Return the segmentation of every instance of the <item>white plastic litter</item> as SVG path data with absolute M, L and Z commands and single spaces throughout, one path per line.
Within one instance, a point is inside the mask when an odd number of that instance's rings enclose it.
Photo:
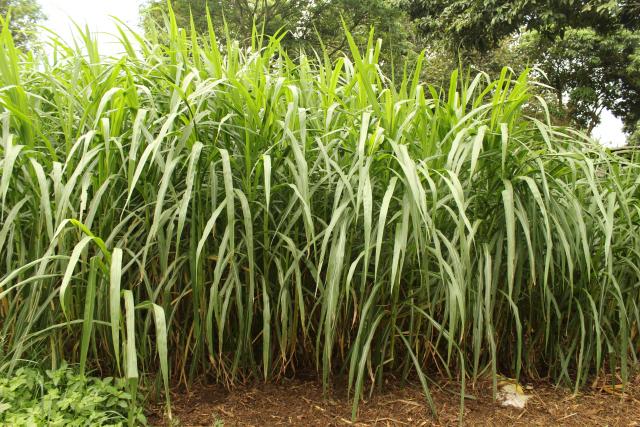
M 509 406 L 514 407 L 520 409 L 524 409 L 528 400 L 529 400 L 531 396 L 525 394 L 522 388 L 519 384 L 515 383 L 504 383 L 500 388 L 497 394 L 497 398 L 501 403 L 502 406 Z

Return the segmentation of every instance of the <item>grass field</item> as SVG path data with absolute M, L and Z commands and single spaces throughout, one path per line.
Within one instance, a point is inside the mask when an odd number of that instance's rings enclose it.
M 453 71 L 449 88 L 433 88 L 421 71 L 422 59 L 395 78 L 383 75 L 378 64 L 379 42 L 371 38 L 369 44 L 333 61 L 322 54 L 291 59 L 274 38 L 252 35 L 252 49 L 241 49 L 236 42 L 180 30 L 170 18 L 162 42 L 122 32 L 123 56 L 103 57 L 89 34 L 78 32 L 78 47 L 53 39 L 54 53 L 47 57 L 22 54 L 15 49 L 6 26 L 0 39 L 0 369 L 12 371 L 26 358 L 53 367 L 65 360 L 79 363 L 80 370 L 127 377 L 134 394 L 141 375 L 147 385 L 168 386 L 204 375 L 229 386 L 249 378 L 275 379 L 298 370 L 314 370 L 327 388 L 335 375 L 346 375 L 356 416 L 358 402 L 371 384 L 382 384 L 387 373 L 420 379 L 430 406 L 429 375 L 436 372 L 466 383 L 488 373 L 496 381 L 499 376 L 545 378 L 579 387 L 599 371 L 616 372 L 625 380 L 637 359 L 640 292 L 640 180 L 638 162 L 613 155 L 577 131 L 554 126 L 527 73 L 517 76 L 505 69 L 499 79 Z

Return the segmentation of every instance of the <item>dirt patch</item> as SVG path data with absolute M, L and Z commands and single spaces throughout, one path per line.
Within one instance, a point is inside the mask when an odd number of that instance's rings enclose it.
M 391 383 L 374 392 L 372 396 L 360 404 L 357 421 L 351 422 L 351 404 L 344 389 L 331 391 L 325 399 L 321 385 L 315 381 L 294 379 L 275 384 L 257 384 L 236 388 L 230 392 L 217 385 L 196 385 L 188 392 L 175 392 L 172 396 L 174 425 L 187 426 L 210 426 L 214 425 L 237 426 L 267 426 L 286 425 L 309 426 L 381 425 L 398 426 L 446 426 L 458 424 L 460 411 L 459 384 L 442 381 L 431 390 L 438 414 L 437 419 L 432 416 L 420 387 L 414 384 Z M 531 398 L 524 410 L 501 406 L 492 399 L 491 383 L 483 380 L 468 386 L 463 419 L 463 425 L 549 426 L 554 425 L 581 426 L 640 426 L 640 376 L 624 390 L 607 384 L 596 384 L 587 391 L 574 396 L 571 391 L 554 387 L 547 383 L 532 383 L 525 391 Z M 149 418 L 151 425 L 172 425 L 163 419 L 161 406 Z

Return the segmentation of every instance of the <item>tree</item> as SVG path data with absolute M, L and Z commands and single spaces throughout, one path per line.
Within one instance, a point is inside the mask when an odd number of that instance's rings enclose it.
M 9 28 L 12 34 L 16 46 L 25 49 L 32 48 L 37 38 L 37 34 L 35 30 L 38 23 L 45 18 L 40 6 L 36 0 L 0 0 L 0 17 L 4 18 L 10 15 Z
M 628 141 L 629 145 L 636 146 L 640 146 L 640 122 L 638 122 L 635 128 L 628 138 Z
M 599 121 L 600 112 L 606 107 L 623 119 L 627 131 L 632 130 L 640 117 L 640 0 L 494 0 L 490 2 L 479 0 L 400 0 L 426 39 L 444 41 L 458 56 L 458 60 L 468 64 L 476 55 L 489 53 L 507 39 L 517 37 L 512 47 L 522 53 L 516 57 L 527 58 L 528 63 L 540 66 L 554 90 L 558 108 L 574 123 L 590 131 Z
M 384 56 L 390 61 L 417 52 L 411 21 L 403 10 L 389 0 L 187 0 L 171 3 L 179 27 L 190 28 L 192 15 L 194 27 L 200 32 L 207 32 L 207 4 L 215 31 L 220 34 L 225 30 L 224 22 L 232 36 L 241 42 L 249 41 L 254 23 L 263 32 L 270 35 L 279 31 L 287 31 L 282 42 L 292 55 L 298 49 L 320 49 L 320 39 L 330 54 L 338 52 L 347 48 L 347 41 L 341 23 L 341 17 L 357 42 L 362 45 L 368 36 L 371 27 L 375 28 L 376 36 L 384 40 Z M 166 0 L 151 0 L 142 7 L 143 27 L 148 30 L 157 22 L 161 20 L 168 8 Z
M 171 7 L 175 15 L 179 28 L 190 28 L 192 18 L 196 30 L 203 33 L 207 31 L 207 6 L 216 32 L 223 33 L 225 20 L 232 36 L 242 42 L 250 39 L 254 21 L 259 28 L 264 22 L 264 29 L 266 34 L 274 34 L 280 27 L 287 26 L 299 17 L 299 6 L 302 1 L 294 0 L 277 0 L 273 1 L 251 0 L 187 0 L 171 2 Z M 162 22 L 162 18 L 168 11 L 168 2 L 164 0 L 151 0 L 141 8 L 143 19 L 143 27 L 148 30 L 156 23 Z
M 590 132 L 598 123 L 603 109 L 607 108 L 624 121 L 628 132 L 640 118 L 640 65 L 629 60 L 631 56 L 640 54 L 640 32 L 633 32 L 621 27 L 618 31 L 606 35 L 600 34 L 591 28 L 567 28 L 562 36 L 557 36 L 552 39 L 542 36 L 536 31 L 529 32 L 523 36 L 519 49 L 527 52 L 530 57 L 546 75 L 549 83 L 555 90 L 555 95 L 558 106 L 571 118 L 574 123 Z
M 455 47 L 475 48 L 479 50 L 486 50 L 499 44 L 505 37 L 524 30 L 535 30 L 547 37 L 562 35 L 567 28 L 592 28 L 599 33 L 606 33 L 617 30 L 623 18 L 634 27 L 633 11 L 638 7 L 634 1 L 608 0 L 493 0 L 489 2 L 477 0 L 400 0 L 423 33 L 437 37 L 446 37 Z
M 415 40 L 412 36 L 411 23 L 407 16 L 391 2 L 383 0 L 317 0 L 305 18 L 297 23 L 297 27 L 292 34 L 301 47 L 318 47 L 318 35 L 331 54 L 348 48 L 344 30 L 340 22 L 340 17 L 344 20 L 347 27 L 359 45 L 363 45 L 369 35 L 370 27 L 374 27 L 376 37 L 382 38 L 384 42 L 384 57 L 389 60 L 404 56 L 410 51 L 418 50 L 414 47 Z
M 532 64 L 530 51 L 517 48 L 520 44 L 520 35 L 514 35 L 505 38 L 496 46 L 486 51 L 472 50 L 463 51 L 459 50 L 453 51 L 447 40 L 432 39 L 423 41 L 426 46 L 425 51 L 426 55 L 425 62 L 423 66 L 425 79 L 431 84 L 441 87 L 447 87 L 450 82 L 451 72 L 461 66 L 470 68 L 473 72 L 480 71 L 486 73 L 493 79 L 498 79 L 505 66 L 510 67 L 517 76 Z

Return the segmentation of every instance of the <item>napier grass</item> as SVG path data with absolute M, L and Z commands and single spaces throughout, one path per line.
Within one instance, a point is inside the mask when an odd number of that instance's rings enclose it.
M 379 41 L 358 49 L 351 40 L 349 54 L 332 60 L 323 55 L 288 57 L 278 40 L 253 33 L 250 47 L 179 29 L 170 17 L 161 42 L 122 31 L 120 57 L 102 57 L 89 33 L 79 31 L 75 48 L 53 38 L 48 56 L 19 53 L 4 25 L 0 45 L 0 368 L 13 370 L 24 358 L 55 366 L 66 360 L 79 362 L 81 370 L 126 376 L 135 394 L 139 373 L 165 387 L 203 375 L 228 385 L 253 377 L 270 380 L 301 369 L 314 369 L 327 387 L 335 375 L 347 375 L 355 418 L 358 402 L 371 384 L 382 384 L 387 373 L 420 380 L 429 403 L 430 374 L 447 375 L 467 384 L 484 375 L 517 377 L 547 377 L 578 388 L 599 372 L 617 372 L 624 380 L 637 358 L 640 291 L 639 168 L 635 162 L 614 156 L 575 130 L 551 126 L 544 100 L 537 98 L 526 73 L 516 77 L 506 68 L 498 80 L 453 73 L 449 88 L 430 87 L 421 73 L 422 57 L 392 82 L 378 66 Z

